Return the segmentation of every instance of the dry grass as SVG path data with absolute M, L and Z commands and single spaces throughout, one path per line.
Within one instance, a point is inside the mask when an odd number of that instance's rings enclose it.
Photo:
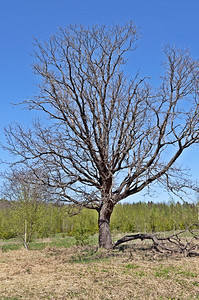
M 96 299 L 108 299 L 189 299 L 199 299 L 199 258 L 168 258 L 155 255 L 151 252 L 138 249 L 133 251 L 128 249 L 121 251 L 108 252 L 100 250 L 96 251 L 94 247 L 89 246 L 87 247 L 74 247 L 66 249 L 57 249 L 47 248 L 41 251 L 31 251 L 19 250 L 0 253 L 0 299 L 61 299 Z

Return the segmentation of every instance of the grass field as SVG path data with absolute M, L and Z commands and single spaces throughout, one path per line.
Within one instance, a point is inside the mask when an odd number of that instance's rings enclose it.
M 141 248 L 139 243 L 134 243 L 126 247 L 122 246 L 120 250 L 108 251 L 97 249 L 95 245 L 81 246 L 76 246 L 72 245 L 72 239 L 66 246 L 66 239 L 59 243 L 57 238 L 53 246 L 52 241 L 46 241 L 36 250 L 27 251 L 23 249 L 8 251 L 8 248 L 1 248 L 0 259 L 0 299 L 4 300 L 8 299 L 12 300 L 25 299 L 76 299 L 80 300 L 119 299 L 199 299 L 199 258 L 168 257 L 158 255 L 149 250 L 146 244 L 145 250 Z M 45 243 L 45 247 L 41 246 Z

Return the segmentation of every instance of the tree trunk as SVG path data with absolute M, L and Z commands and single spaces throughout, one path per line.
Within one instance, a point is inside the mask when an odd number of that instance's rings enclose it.
M 102 204 L 98 212 L 99 212 L 98 227 L 99 225 L 99 247 L 102 247 L 106 249 L 111 249 L 112 247 L 112 242 L 110 228 L 110 219 L 113 209 L 114 206 L 113 206 L 112 202 L 106 202 Z

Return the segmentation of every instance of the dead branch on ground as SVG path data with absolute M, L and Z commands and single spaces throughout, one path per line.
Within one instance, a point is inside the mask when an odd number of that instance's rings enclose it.
M 180 231 L 180 232 L 173 234 L 167 237 L 161 237 L 157 234 L 146 234 L 140 233 L 131 235 L 127 235 L 120 239 L 113 245 L 113 249 L 120 245 L 120 244 L 134 240 L 139 239 L 142 241 L 147 240 L 151 240 L 153 244 L 153 249 L 161 253 L 170 254 L 182 254 L 184 257 L 199 256 L 199 224 L 193 224 L 191 225 L 185 229 Z

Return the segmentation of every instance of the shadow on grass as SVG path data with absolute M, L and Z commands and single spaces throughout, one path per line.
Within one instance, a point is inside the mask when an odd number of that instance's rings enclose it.
M 86 246 L 79 248 L 79 249 L 74 256 L 72 256 L 70 260 L 70 263 L 87 263 L 103 261 L 108 261 L 113 255 L 114 254 L 110 251 L 96 247 L 90 246 Z

